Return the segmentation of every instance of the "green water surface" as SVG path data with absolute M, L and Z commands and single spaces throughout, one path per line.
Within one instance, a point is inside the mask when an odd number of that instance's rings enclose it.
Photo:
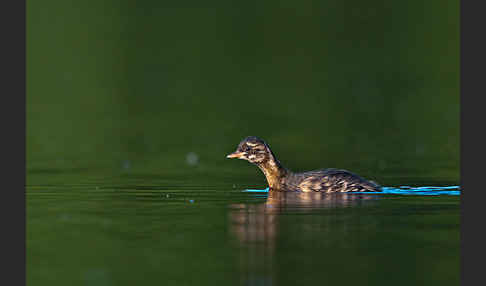
M 77 184 L 48 184 L 30 185 L 27 190 L 27 277 L 29 285 L 281 285 L 329 284 L 349 285 L 358 283 L 369 285 L 459 285 L 459 196 L 367 195 L 329 195 L 301 197 L 263 196 L 242 192 L 242 185 L 233 186 L 230 180 L 221 179 L 219 185 L 198 187 L 176 180 L 125 176 L 107 177 Z

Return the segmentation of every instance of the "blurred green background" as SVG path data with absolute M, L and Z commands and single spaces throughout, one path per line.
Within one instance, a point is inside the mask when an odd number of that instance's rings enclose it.
M 246 178 L 247 182 L 261 182 L 263 176 L 253 166 L 224 159 L 244 136 L 255 135 L 266 140 L 284 165 L 297 171 L 326 167 L 346 168 L 384 184 L 419 183 L 459 183 L 459 4 L 458 0 L 410 1 L 172 1 L 49 1 L 27 1 L 27 184 L 34 184 L 59 174 L 58 181 L 69 180 L 69 174 L 84 174 L 84 178 L 127 172 L 164 177 L 178 176 L 200 185 L 223 178 Z M 196 154 L 198 164 L 188 164 L 187 157 L 190 152 Z

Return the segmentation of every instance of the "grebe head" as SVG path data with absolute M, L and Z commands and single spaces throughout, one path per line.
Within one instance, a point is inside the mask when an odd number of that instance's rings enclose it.
M 234 158 L 247 160 L 251 163 L 256 164 L 261 164 L 270 160 L 270 159 L 274 160 L 273 155 L 268 145 L 261 139 L 257 137 L 253 136 L 249 136 L 242 140 L 237 147 L 236 151 L 226 156 L 228 158 Z

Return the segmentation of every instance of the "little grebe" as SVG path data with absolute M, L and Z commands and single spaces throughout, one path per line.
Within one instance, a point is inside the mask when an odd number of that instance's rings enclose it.
M 299 173 L 294 173 L 282 166 L 268 146 L 263 140 L 253 136 L 249 136 L 241 141 L 238 146 L 236 151 L 228 155 L 227 158 L 236 158 L 246 160 L 256 165 L 263 171 L 269 186 L 270 190 L 281 191 L 296 191 L 309 192 L 313 191 L 326 193 L 345 192 L 381 192 L 381 187 L 374 182 L 363 179 L 357 175 L 345 170 L 335 169 L 324 169 Z

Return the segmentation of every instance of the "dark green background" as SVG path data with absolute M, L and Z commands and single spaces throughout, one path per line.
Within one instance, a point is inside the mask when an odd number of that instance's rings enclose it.
M 339 1 L 149 1 L 27 1 L 27 179 L 37 172 L 102 168 L 118 171 L 126 160 L 130 161 L 133 172 L 182 172 L 190 178 L 197 173 L 223 173 L 229 168 L 239 168 L 242 174 L 255 174 L 253 166 L 230 163 L 224 157 L 245 136 L 256 135 L 266 140 L 283 163 L 294 171 L 328 167 L 346 168 L 374 178 L 381 183 L 392 183 L 399 176 L 427 181 L 459 182 L 459 1 Z M 184 158 L 189 151 L 197 153 L 201 161 L 197 168 L 187 168 Z

